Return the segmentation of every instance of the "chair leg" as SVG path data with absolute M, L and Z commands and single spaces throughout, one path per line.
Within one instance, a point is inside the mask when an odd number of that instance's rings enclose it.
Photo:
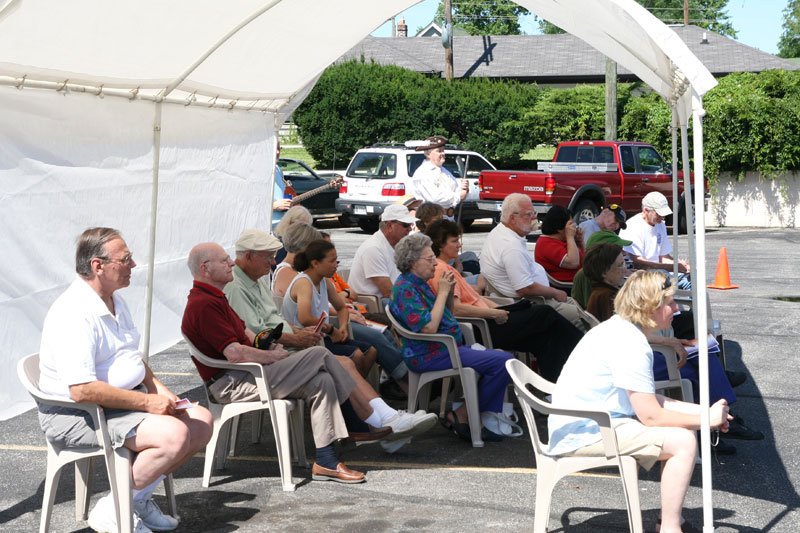
M 628 461 L 623 470 L 623 464 L 626 458 L 621 456 L 620 461 L 620 473 L 623 486 L 623 490 L 626 500 L 629 522 L 632 533 L 642 533 L 643 529 L 640 502 L 638 486 L 638 466 L 634 460 Z
M 264 411 L 256 411 L 250 415 L 255 418 L 252 419 L 252 426 L 251 443 L 256 444 L 261 442 L 261 437 L 263 421 L 263 417 Z
M 124 447 L 119 447 L 114 450 L 114 476 L 110 481 L 112 485 L 112 493 L 117 503 L 118 513 L 118 531 L 121 533 L 133 533 L 133 515 L 131 477 L 131 451 Z
M 554 482 L 554 469 L 552 464 L 548 464 L 541 460 L 542 464 L 538 464 L 541 461 L 537 461 L 537 474 L 534 515 L 534 533 L 545 533 L 547 529 Z
M 42 511 L 40 522 L 40 533 L 44 533 L 48 531 L 51 520 L 53 506 L 56 492 L 61 473 L 61 469 L 62 465 L 58 465 L 58 461 L 57 456 L 48 449 L 48 454 L 47 469 L 43 496 Z
M 231 420 L 230 427 L 230 431 L 228 439 L 229 446 L 228 449 L 228 455 L 235 456 L 235 452 L 239 429 L 240 416 L 236 416 Z
M 167 499 L 167 503 L 168 511 L 170 515 L 177 519 L 179 518 L 177 511 L 177 507 L 173 478 L 172 474 L 168 474 L 163 481 L 165 493 Z
M 420 378 L 419 374 L 412 372 L 408 372 L 408 412 L 413 414 L 416 410 L 417 404 L 417 396 L 419 393 L 419 384 Z
M 75 492 L 76 520 L 83 521 L 88 518 L 89 505 L 92 481 L 94 469 L 94 458 L 87 458 L 75 461 Z
M 205 451 L 204 465 L 202 483 L 202 487 L 208 488 L 210 480 L 212 469 L 214 465 L 216 452 L 219 445 L 220 438 L 223 437 L 223 444 L 221 448 L 222 450 L 226 449 L 224 437 L 225 435 L 223 430 L 225 425 L 218 416 L 215 416 L 213 423 L 212 436 L 207 445 Z
M 446 415 L 447 403 L 447 398 L 448 398 L 451 379 L 450 377 L 445 377 L 442 381 L 442 386 L 440 400 L 440 406 L 439 417 L 443 419 Z
M 290 419 L 292 430 L 291 441 L 293 445 L 295 459 L 298 466 L 302 468 L 307 468 L 310 466 L 307 460 L 305 452 L 304 431 L 304 404 L 303 400 L 295 399 L 295 407 L 290 413 Z
M 271 417 L 276 445 L 279 466 L 283 491 L 295 491 L 295 486 L 292 479 L 291 448 L 289 425 L 289 414 L 287 408 L 287 403 L 282 401 L 273 402 L 275 413 L 270 413 Z
M 473 447 L 483 447 L 484 443 L 481 437 L 481 418 L 478 405 L 477 374 L 474 370 L 464 367 L 463 372 L 467 373 L 464 379 L 461 380 L 461 384 L 464 391 L 464 395 L 468 413 L 470 430 L 471 434 Z

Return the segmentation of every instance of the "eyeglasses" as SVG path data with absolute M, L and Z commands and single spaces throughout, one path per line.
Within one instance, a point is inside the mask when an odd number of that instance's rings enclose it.
M 531 219 L 536 215 L 535 211 L 531 211 L 531 212 L 524 213 L 518 212 L 512 213 L 524 218 Z
M 427 257 L 422 257 L 419 259 L 424 260 L 430 262 L 436 262 L 436 256 L 432 255 Z
M 411 224 L 398 221 L 394 221 L 395 223 L 400 225 L 405 229 L 407 229 L 411 227 L 413 225 Z
M 133 258 L 132 254 L 128 254 L 122 258 L 112 258 L 102 257 L 98 256 L 98 258 L 105 262 L 113 263 L 117 263 L 123 265 L 128 265 L 133 262 Z

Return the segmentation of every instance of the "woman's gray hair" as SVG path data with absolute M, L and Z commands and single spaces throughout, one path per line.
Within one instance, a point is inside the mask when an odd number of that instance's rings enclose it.
M 304 207 L 300 205 L 295 205 L 287 210 L 285 214 L 276 227 L 274 232 L 277 237 L 283 238 L 290 226 L 299 223 L 305 223 L 310 224 L 313 222 L 313 218 L 310 212 Z
M 322 239 L 321 232 L 309 224 L 300 222 L 290 225 L 283 237 L 283 243 L 284 247 L 288 253 L 296 253 L 304 251 L 310 242 Z
M 395 247 L 395 262 L 397 267 L 401 273 L 408 273 L 415 262 L 419 260 L 424 249 L 432 246 L 432 240 L 426 235 L 422 233 L 416 233 L 408 235 L 400 240 Z

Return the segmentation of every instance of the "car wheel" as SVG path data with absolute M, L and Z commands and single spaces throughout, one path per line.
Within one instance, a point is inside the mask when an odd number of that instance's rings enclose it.
M 354 226 L 354 221 L 352 217 L 347 213 L 343 213 L 338 216 L 338 221 L 341 227 L 345 228 Z
M 583 199 L 578 201 L 573 212 L 574 212 L 574 219 L 576 224 L 579 224 L 587 220 L 593 219 L 599 215 L 600 210 L 596 203 L 587 199 Z
M 375 233 L 378 229 L 379 223 L 377 218 L 366 218 L 362 217 L 357 219 L 357 223 L 360 229 L 365 232 L 370 233 Z

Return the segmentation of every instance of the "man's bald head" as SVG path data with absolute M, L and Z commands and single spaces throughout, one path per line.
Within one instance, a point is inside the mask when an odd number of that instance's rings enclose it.
M 221 253 L 224 255 L 224 250 L 219 244 L 211 242 L 197 244 L 191 249 L 187 261 L 188 267 L 194 279 L 198 279 L 202 278 L 201 265 L 210 260 Z

